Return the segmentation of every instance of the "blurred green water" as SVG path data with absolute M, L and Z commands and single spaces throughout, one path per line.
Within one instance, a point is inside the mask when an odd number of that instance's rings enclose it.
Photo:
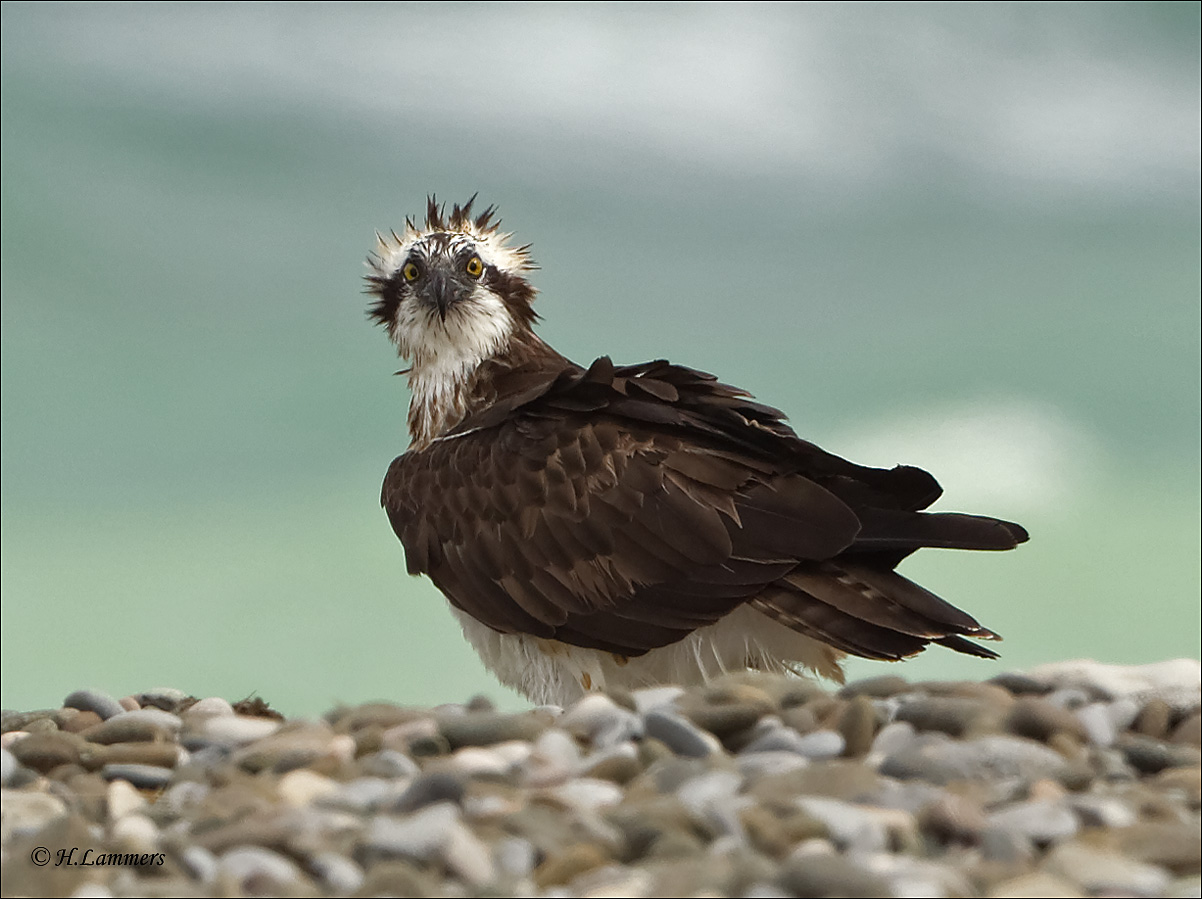
M 706 99 L 631 66 L 611 12 L 570 12 L 600 60 L 594 70 L 534 44 L 521 57 L 595 115 L 585 123 L 536 80 L 498 116 L 496 93 L 442 96 L 407 55 L 403 9 L 380 25 L 368 8 L 224 11 L 206 7 L 4 6 L 2 95 L 3 705 L 51 705 L 82 684 L 122 693 L 162 684 L 235 698 L 255 691 L 292 714 L 375 697 L 426 704 L 499 690 L 467 649 L 434 587 L 403 575 L 403 557 L 377 504 L 386 463 L 404 447 L 404 388 L 385 338 L 364 321 L 360 279 L 373 233 L 418 212 L 428 190 L 458 200 L 477 190 L 535 250 L 547 339 L 580 361 L 605 352 L 624 362 L 662 356 L 716 372 L 787 411 L 800 432 L 835 451 L 886 454 L 860 461 L 928 465 L 949 490 L 943 506 L 1009 516 L 1029 526 L 1033 542 L 1010 555 L 925 553 L 906 570 L 1003 633 L 1006 667 L 1080 655 L 1127 663 L 1199 653 L 1199 290 L 1196 125 L 1169 114 L 1197 107 L 1197 47 L 1180 36 L 1191 12 L 1077 9 L 1042 31 L 1087 36 L 1101 87 L 1077 97 L 1072 76 L 1043 89 L 1055 119 L 1027 160 L 1016 134 L 1043 121 L 1040 111 L 1008 124 L 1009 155 L 964 141 L 1009 94 L 984 76 L 1011 58 L 1050 81 L 1083 49 L 1031 38 L 1033 7 L 1013 7 L 1016 26 L 998 37 L 968 9 L 877 12 L 941 35 L 937 59 L 967 54 L 980 82 L 932 84 L 918 76 L 930 62 L 904 56 L 879 62 L 886 76 L 924 88 L 891 101 L 891 119 L 860 142 L 877 160 L 852 170 L 837 144 L 853 126 L 876 128 L 875 94 L 846 94 L 858 68 L 819 80 L 767 36 L 788 28 L 813 50 L 878 40 L 872 20 L 761 9 L 732 31 L 697 10 L 684 36 L 669 7 L 649 11 L 644 31 L 673 60 L 693 42 L 715 66 L 742 45 L 792 87 L 772 98 L 734 80 L 729 96 Z M 985 677 L 1000 666 L 934 651 L 900 669 L 910 677 Z M 847 117 L 785 133 L 770 130 L 815 97 L 849 103 Z M 428 36 L 454 33 L 454 14 L 437 6 L 416 24 Z M 516 7 L 534 42 L 545 26 L 537 7 Z M 722 121 L 770 134 L 769 148 Z M 1067 111 L 1089 110 L 1099 140 Z M 353 41 L 397 54 L 364 56 Z

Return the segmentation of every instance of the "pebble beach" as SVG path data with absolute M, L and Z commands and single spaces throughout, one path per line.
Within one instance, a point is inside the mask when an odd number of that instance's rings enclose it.
M 1199 896 L 1202 859 L 1202 701 L 1198 661 L 1174 660 L 1135 668 L 1067 661 L 977 682 L 909 682 L 892 671 L 843 686 L 745 672 L 697 688 L 657 687 L 626 694 L 591 694 L 572 706 L 502 714 L 485 697 L 425 709 L 378 703 L 333 709 L 319 720 L 286 719 L 259 698 L 235 702 L 163 688 L 125 697 L 79 689 L 55 709 L 3 712 L 2 895 L 7 896 L 525 896 L 944 897 Z

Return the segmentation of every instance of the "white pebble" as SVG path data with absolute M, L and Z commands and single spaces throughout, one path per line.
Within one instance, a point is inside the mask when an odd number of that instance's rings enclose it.
M 277 789 L 282 800 L 293 807 L 304 807 L 323 797 L 330 795 L 338 790 L 339 784 L 332 779 L 307 769 L 299 768 L 288 772 L 280 778 Z
M 147 804 L 145 798 L 126 780 L 118 779 L 109 783 L 106 792 L 108 818 L 110 822 L 116 821 L 134 812 L 142 810 Z
M 132 813 L 117 820 L 110 828 L 110 835 L 114 842 L 124 851 L 132 853 L 153 853 L 159 850 L 160 836 L 157 827 L 149 818 L 142 814 Z

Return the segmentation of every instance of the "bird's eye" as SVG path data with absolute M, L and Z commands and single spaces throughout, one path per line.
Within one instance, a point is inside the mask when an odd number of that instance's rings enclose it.
M 466 265 L 466 272 L 473 277 L 479 277 L 483 272 L 484 267 L 481 259 L 477 256 L 473 256 L 468 261 Z
M 407 262 L 402 269 L 402 275 L 406 282 L 410 282 L 414 281 L 418 278 L 420 271 L 417 265 L 412 262 Z

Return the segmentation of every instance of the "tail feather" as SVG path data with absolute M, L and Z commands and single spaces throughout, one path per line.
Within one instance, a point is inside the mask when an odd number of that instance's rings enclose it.
M 982 550 L 1009 550 L 1030 539 L 1026 530 L 1017 524 L 989 517 L 950 512 L 932 513 L 877 509 L 858 510 L 862 527 L 848 551 L 853 552 L 912 550 L 924 547 Z
M 768 587 L 750 602 L 753 608 L 786 626 L 852 654 L 872 659 L 899 660 L 920 653 L 929 643 L 938 643 L 956 651 L 985 658 L 997 658 L 997 653 L 968 641 L 965 637 L 998 640 L 998 636 L 966 613 L 891 570 L 879 570 L 842 558 L 833 561 L 799 568 Z

